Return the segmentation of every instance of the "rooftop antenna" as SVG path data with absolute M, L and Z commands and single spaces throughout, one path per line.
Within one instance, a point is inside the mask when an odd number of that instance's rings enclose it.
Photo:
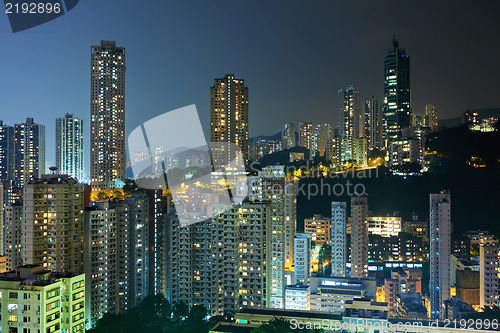
M 49 168 L 49 169 L 51 173 L 51 174 L 55 174 L 58 169 L 56 166 L 53 166 Z
M 398 49 L 399 43 L 395 35 L 395 33 L 393 33 L 393 45 L 396 49 L 397 47 Z

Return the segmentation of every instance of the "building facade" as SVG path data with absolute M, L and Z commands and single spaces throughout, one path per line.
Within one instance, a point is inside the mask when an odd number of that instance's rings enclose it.
M 227 74 L 222 78 L 214 79 L 214 84 L 210 89 L 210 142 L 217 143 L 232 143 L 238 146 L 242 153 L 244 159 L 243 163 L 248 163 L 249 151 L 249 120 L 249 100 L 248 89 L 244 84 L 244 80 L 235 78 L 234 74 Z M 235 151 L 225 148 L 212 150 L 212 155 L 214 166 L 219 167 L 227 165 L 236 158 Z
M 403 128 L 411 126 L 412 117 L 411 104 L 410 73 L 410 59 L 405 50 L 399 47 L 399 41 L 394 37 L 392 46 L 385 58 L 385 84 L 384 115 L 385 139 L 392 141 L 397 140 L 400 135 Z
M 72 332 L 76 333 L 85 331 L 85 274 L 62 274 L 53 272 L 36 265 L 25 265 L 19 267 L 14 271 L 0 274 L 0 312 L 1 318 L 0 323 L 2 332 Z
M 500 263 L 500 244 L 495 243 L 480 245 L 480 307 L 486 307 L 497 306 L 499 305 Z
M 430 314 L 432 319 L 445 319 L 444 302 L 450 298 L 451 279 L 450 274 L 451 238 L 451 218 L 450 214 L 451 210 L 451 196 L 449 192 L 444 191 L 438 194 L 430 194 L 430 215 L 429 219 L 430 239 L 430 304 L 431 313 Z
M 286 123 L 284 129 L 282 133 L 282 149 L 288 149 L 296 146 L 297 145 L 296 138 L 296 124 L 292 123 Z
M 0 119 L 0 181 L 14 181 L 15 159 L 15 146 L 14 131 L 14 127 L 2 124 L 4 123 Z
M 401 217 L 367 217 L 368 225 L 368 232 L 371 234 L 381 235 L 383 237 L 397 236 L 402 230 L 402 226 Z
M 123 181 L 125 177 L 125 54 L 125 48 L 116 46 L 116 41 L 101 41 L 101 45 L 91 47 L 91 125 L 90 176 L 92 190 L 96 191 L 116 188 L 117 181 Z
M 14 128 L 15 144 L 15 164 L 14 179 L 16 186 L 22 187 L 30 181 L 41 177 L 41 175 L 45 173 L 45 125 L 35 124 L 33 118 L 27 118 L 26 123 L 20 124 L 15 124 Z
M 294 241 L 294 284 L 301 284 L 308 285 L 311 269 L 311 238 L 310 234 L 304 233 L 296 233 Z
M 437 131 L 438 129 L 438 108 L 434 105 L 430 104 L 426 104 L 428 105 L 425 105 L 425 114 L 427 117 L 429 122 L 429 126 L 432 132 Z
M 82 273 L 83 269 L 84 193 L 84 186 L 66 175 L 53 174 L 44 175 L 39 179 L 32 181 L 24 187 L 23 200 L 24 205 L 22 227 L 23 234 L 21 238 L 23 263 L 41 265 L 45 268 L 59 272 Z
M 311 149 L 311 137 L 313 128 L 313 124 L 308 122 L 300 122 L 299 127 L 299 145 L 308 149 Z
M 67 114 L 63 117 L 56 119 L 56 165 L 59 173 L 68 175 L 71 177 L 80 181 L 84 179 L 84 124 L 83 119 L 78 118 L 71 114 Z
M 331 202 L 331 208 L 332 212 L 331 223 L 332 234 L 331 238 L 332 252 L 332 276 L 341 277 L 346 277 L 347 248 L 347 235 L 346 231 L 347 227 L 347 209 L 346 202 Z
M 368 236 L 368 225 L 367 221 L 368 215 L 368 203 L 366 195 L 359 197 L 351 197 L 351 276 L 354 278 L 368 278 L 368 245 L 369 241 Z
M 409 272 L 399 271 L 392 271 L 392 279 L 385 279 L 385 300 L 388 304 L 389 314 L 394 315 L 398 313 L 397 308 L 397 299 L 399 294 L 409 293 L 409 292 L 422 294 L 421 283 L 421 279 L 416 278 L 412 278 L 409 276 Z
M 319 214 L 315 214 L 312 218 L 308 218 L 304 219 L 304 232 L 311 235 L 311 240 L 316 247 L 320 247 L 325 244 L 330 245 L 332 233 L 332 223 L 330 218 L 326 218 Z
M 379 101 L 372 96 L 371 98 L 364 101 L 364 136 L 367 140 L 367 147 L 370 149 L 381 149 L 385 147 L 383 139 L 383 116 Z

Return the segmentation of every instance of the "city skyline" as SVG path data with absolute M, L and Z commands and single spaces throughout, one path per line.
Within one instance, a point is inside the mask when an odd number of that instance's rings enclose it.
M 2 117 L 5 124 L 14 124 L 27 117 L 34 117 L 47 126 L 47 133 L 53 133 L 53 119 L 70 112 L 90 123 L 88 113 L 88 58 L 80 55 L 102 38 L 115 40 L 130 51 L 127 93 L 127 117 L 126 134 L 146 119 L 170 110 L 193 103 L 197 104 L 206 135 L 208 133 L 209 95 L 207 88 L 213 79 L 225 73 L 232 73 L 245 79 L 252 92 L 250 124 L 263 115 L 269 116 L 269 121 L 251 130 L 250 137 L 274 134 L 282 128 L 284 115 L 289 115 L 287 122 L 335 123 L 337 118 L 335 91 L 349 84 L 358 86 L 363 99 L 372 96 L 381 101 L 383 96 L 383 58 L 389 48 L 394 34 L 412 57 L 412 103 L 414 112 L 423 113 L 426 104 L 433 104 L 440 108 L 440 120 L 456 116 L 468 108 L 497 107 L 500 103 L 493 92 L 498 90 L 497 68 L 470 71 L 466 66 L 480 55 L 484 64 L 495 52 L 480 52 L 496 32 L 487 17 L 493 12 L 486 6 L 474 9 L 471 20 L 477 23 L 462 27 L 449 12 L 449 24 L 431 25 L 441 12 L 456 10 L 443 4 L 414 6 L 410 4 L 379 5 L 381 18 L 394 16 L 398 12 L 411 11 L 415 18 L 408 18 L 418 30 L 417 36 L 408 28 L 401 25 L 404 15 L 393 23 L 377 18 L 375 29 L 369 33 L 360 28 L 375 22 L 364 10 L 359 13 L 369 20 L 362 24 L 358 21 L 348 22 L 336 13 L 353 11 L 352 6 L 327 4 L 318 19 L 313 20 L 314 8 L 291 4 L 286 13 L 300 13 L 299 22 L 309 27 L 308 31 L 298 33 L 288 17 L 281 17 L 279 5 L 270 4 L 266 16 L 275 15 L 277 22 L 267 22 L 261 29 L 244 17 L 243 22 L 258 32 L 265 28 L 272 33 L 267 36 L 257 34 L 244 38 L 242 44 L 211 64 L 212 56 L 200 62 L 192 69 L 184 64 L 197 52 L 196 46 L 207 46 L 201 40 L 212 35 L 206 27 L 223 28 L 212 21 L 202 18 L 201 13 L 207 11 L 216 16 L 229 14 L 242 9 L 249 9 L 249 15 L 255 11 L 244 4 L 230 4 L 218 10 L 202 3 L 193 11 L 180 4 L 176 6 L 160 5 L 173 19 L 165 26 L 155 26 L 143 19 L 145 9 L 124 3 L 120 11 L 127 19 L 134 13 L 141 17 L 122 31 L 108 25 L 119 20 L 118 15 L 111 15 L 83 32 L 76 27 L 93 7 L 91 3 L 80 4 L 76 10 L 58 20 L 24 33 L 6 37 L 7 48 L 16 50 L 20 44 L 30 43 L 40 51 L 34 59 L 27 53 L 14 53 L 17 57 L 8 56 L 7 61 L 12 64 L 5 72 L 7 79 L 0 88 L 6 96 L 16 96 L 21 81 L 30 95 L 30 99 L 6 98 L 5 110 L 15 110 Z M 311 33 L 324 30 L 339 31 L 353 27 L 350 41 L 339 35 L 332 34 L 332 40 L 317 59 L 296 48 L 292 42 L 301 41 L 306 46 L 318 48 L 319 38 L 309 38 Z M 158 39 L 159 34 L 183 24 L 188 17 L 201 19 L 190 30 Z M 76 35 L 64 44 L 64 52 L 72 61 L 51 56 L 62 49 L 57 36 L 71 33 Z M 163 50 L 167 44 L 172 52 L 140 53 L 144 46 L 159 40 L 163 41 L 158 50 Z M 55 163 L 54 138 L 47 134 L 48 159 Z M 31 72 L 13 71 L 22 61 L 38 64 Z M 265 53 L 256 53 L 250 49 L 257 46 L 258 36 L 263 37 Z M 319 66 L 327 71 L 310 85 L 302 84 L 317 75 Z M 276 54 L 286 49 L 293 51 L 279 62 L 274 61 Z M 43 85 L 35 77 L 50 77 L 54 84 Z M 480 31 L 483 41 L 475 41 L 473 36 Z M 346 52 L 334 46 L 345 44 L 350 51 Z M 220 39 L 221 43 L 234 36 L 232 32 Z M 301 102 L 294 97 L 302 94 L 309 96 Z M 101 5 L 110 9 L 116 3 L 110 2 Z M 46 68 L 58 68 L 54 73 L 47 74 Z M 464 49 L 462 42 L 465 38 L 471 45 Z M 244 55 L 241 59 L 230 57 L 236 53 Z M 247 66 L 249 57 L 253 59 L 253 66 Z M 442 54 L 451 54 L 444 63 Z M 193 45 L 186 45 L 185 40 L 193 40 Z M 163 64 L 174 63 L 175 69 Z M 328 14 L 333 15 L 334 20 L 327 20 Z M 273 44 L 278 35 L 282 41 Z M 55 91 L 63 99 L 55 99 Z M 146 33 L 145 39 L 138 37 L 142 33 Z M 487 49 L 497 47 L 493 42 Z M 43 33 L 56 30 L 57 34 Z M 289 74 L 288 68 L 297 68 Z M 64 31 L 57 30 L 64 25 Z
M 207 3 L 89 1 L 63 0 L 59 3 L 4 3 L 12 31 L 4 35 L 6 49 L 0 91 L 5 111 L 0 115 L 0 332 L 98 333 L 143 331 L 217 333 L 285 332 L 308 331 L 377 333 L 403 330 L 408 333 L 467 332 L 500 328 L 500 226 L 497 209 L 500 193 L 500 113 L 498 52 L 496 6 L 465 5 L 458 10 L 446 3 L 388 1 L 359 3 L 326 1 L 255 3 L 219 1 Z M 17 23 L 36 25 L 20 32 Z

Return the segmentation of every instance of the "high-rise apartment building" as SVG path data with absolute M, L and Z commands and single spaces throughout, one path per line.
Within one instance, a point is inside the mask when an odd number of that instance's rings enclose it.
M 6 257 L 6 266 L 7 270 L 13 270 L 17 267 L 23 265 L 22 257 L 21 253 L 22 247 L 21 241 L 23 232 L 22 230 L 23 224 L 23 206 L 19 203 L 14 204 L 9 204 L 4 207 L 3 245 L 4 250 L 4 254 Z
M 14 128 L 15 146 L 15 164 L 14 179 L 16 186 L 22 186 L 30 181 L 40 177 L 45 171 L 45 125 L 35 124 L 33 118 L 27 118 L 26 123 L 20 124 L 15 124 Z
M 148 294 L 149 286 L 149 273 L 148 268 L 149 252 L 148 213 L 149 199 L 145 192 L 138 191 L 123 200 L 111 200 L 95 202 L 85 213 L 85 272 L 88 282 L 86 286 L 88 327 L 94 326 L 97 320 L 107 313 L 118 314 L 138 304 Z
M 399 47 L 399 41 L 394 37 L 392 46 L 385 57 L 385 87 L 384 110 L 384 121 L 385 139 L 390 141 L 398 139 L 401 134 L 401 130 L 406 127 L 410 127 L 412 120 L 411 100 L 410 77 L 410 59 L 405 50 Z
M 67 114 L 63 117 L 56 119 L 56 165 L 59 173 L 68 175 L 72 178 L 82 181 L 84 177 L 84 124 L 83 119 L 78 118 L 71 114 Z
M 297 182 L 288 178 L 285 172 L 284 166 L 269 166 L 262 169 L 255 181 L 255 189 L 249 193 L 250 200 L 260 202 L 271 202 L 270 214 L 272 223 L 272 235 L 271 248 L 272 258 L 271 289 L 270 293 L 271 297 L 271 303 L 270 307 L 279 308 L 283 308 L 284 304 L 285 288 L 286 284 L 285 271 L 290 271 L 292 268 L 294 255 L 293 252 L 294 247 L 293 243 L 296 227 L 296 212 Z
M 352 85 L 345 89 L 341 89 L 338 91 L 339 99 L 339 104 L 340 120 L 339 125 L 340 135 L 344 138 L 360 138 L 364 136 L 363 119 L 363 113 L 362 115 L 359 95 L 359 91 Z
M 311 136 L 313 128 L 313 127 L 312 123 L 304 122 L 300 122 L 299 127 L 299 145 L 308 149 L 311 149 Z
M 306 233 L 296 233 L 294 240 L 294 284 L 299 284 L 308 285 L 311 269 L 311 235 Z
M 171 214 L 165 215 L 166 241 L 166 279 L 166 297 L 171 302 L 185 302 L 188 306 L 199 305 L 205 306 L 211 315 L 217 315 L 219 311 L 216 299 L 218 283 L 217 271 L 215 267 L 216 253 L 214 247 L 218 245 L 214 238 L 224 235 L 217 235 L 214 231 L 214 225 L 211 219 L 188 225 L 181 225 L 178 217 L 173 211 Z M 234 246 L 234 244 L 220 240 L 228 247 Z M 225 274 L 235 274 L 229 271 Z
M 287 123 L 284 128 L 282 132 L 282 149 L 288 149 L 296 146 L 297 145 L 296 138 L 296 124 L 292 123 Z
M 430 126 L 432 132 L 437 131 L 438 129 L 438 108 L 434 105 L 430 104 L 426 104 L 428 105 L 425 105 L 425 114 L 428 119 L 429 124 L 429 128 Z
M 41 179 L 32 181 L 24 187 L 23 198 L 24 209 L 23 213 L 22 230 L 23 234 L 21 239 L 23 264 L 41 265 L 48 269 L 59 272 L 83 273 L 84 189 L 83 185 L 65 175 L 53 174 L 50 175 L 42 175 Z
M 47 270 L 42 266 L 32 265 L 24 265 L 11 272 L 0 274 L 0 331 L 5 332 L 66 332 L 83 333 L 85 329 L 85 300 L 84 296 L 85 274 L 60 273 Z
M 9 181 L 0 181 L 0 231 L 1 229 L 0 236 L 0 253 L 5 255 L 5 241 L 6 211 L 6 207 L 10 205 L 14 202 L 13 198 L 12 183 Z
M 380 149 L 384 147 L 383 134 L 383 115 L 381 110 L 379 101 L 373 97 L 364 101 L 364 136 L 367 141 L 367 147 L 370 149 Z
M 234 74 L 227 74 L 222 78 L 218 78 L 214 80 L 214 84 L 210 89 L 210 142 L 217 143 L 232 143 L 237 145 L 240 149 L 244 159 L 243 163 L 248 163 L 249 129 L 249 99 L 248 88 L 244 85 L 244 80 L 235 78 Z M 237 157 L 236 152 L 232 149 L 228 149 L 224 145 L 216 148 L 212 147 L 212 155 L 214 167 L 218 167 L 227 165 Z
M 101 45 L 91 47 L 91 122 L 90 179 L 93 190 L 104 190 L 116 188 L 116 182 L 124 179 L 125 175 L 125 56 L 125 48 L 116 46 L 116 41 L 101 41 Z
M 0 119 L 0 181 L 14 180 L 15 151 L 14 144 L 14 127 L 2 124 L 4 123 Z
M 479 282 L 480 290 L 480 305 L 482 308 L 486 307 L 499 306 L 500 274 L 500 244 L 496 243 L 490 243 L 480 246 L 480 284 Z
M 326 152 L 329 141 L 334 135 L 334 130 L 332 124 L 324 124 L 320 125 L 315 125 L 312 130 L 310 138 L 311 146 L 310 151 L 311 149 L 311 156 L 324 156 Z
M 451 212 L 451 194 L 445 190 L 437 194 L 430 194 L 430 215 L 429 219 L 430 241 L 430 314 L 432 319 L 444 319 L 446 314 L 444 312 L 444 302 L 450 298 L 450 290 L 451 286 L 450 269 L 451 241 L 451 233 L 452 229 L 450 212 Z
M 165 232 L 166 228 L 166 220 L 169 212 L 171 196 L 162 196 L 162 190 L 148 190 L 149 206 L 149 225 L 148 229 L 149 233 L 150 244 L 154 249 L 154 251 L 149 251 L 149 289 L 150 293 L 166 295 L 167 280 L 166 271 L 167 252 L 166 245 L 167 233 Z
M 429 127 L 429 117 L 425 114 L 412 113 L 412 126 L 418 128 L 425 128 Z
M 248 203 L 220 213 L 214 220 L 215 231 L 218 236 L 214 247 L 216 260 L 215 267 L 218 284 L 215 305 L 218 309 L 219 314 L 226 313 L 235 313 L 239 307 L 270 307 L 272 294 L 270 295 L 272 267 L 272 236 L 273 238 L 270 205 L 266 203 Z M 283 297 L 285 291 L 283 286 Z
M 214 218 L 185 226 L 181 225 L 177 216 L 170 214 L 167 223 L 167 250 L 169 254 L 167 261 L 167 298 L 172 302 L 182 301 L 190 306 L 197 305 L 204 305 L 212 315 L 219 315 L 230 312 L 234 313 L 240 306 L 268 307 L 270 303 L 271 248 L 271 232 L 270 207 L 268 203 L 246 203 L 225 211 L 213 206 Z
M 130 263 L 132 268 L 130 271 L 130 307 L 138 306 L 146 296 L 150 293 L 149 282 L 150 269 L 149 262 L 150 243 L 149 230 L 150 225 L 149 221 L 150 217 L 149 206 L 149 197 L 145 191 L 135 191 L 131 197 L 127 197 L 123 200 L 128 206 L 132 225 L 129 230 L 131 243 L 129 247 Z
M 359 197 L 351 197 L 351 276 L 354 278 L 368 278 L 368 245 L 369 241 L 368 234 L 368 225 L 367 221 L 368 215 L 368 202 L 366 196 L 361 196 Z
M 347 211 L 346 202 L 331 202 L 331 224 L 332 234 L 331 238 L 332 252 L 332 276 L 339 277 L 346 277 L 346 270 L 347 252 L 346 254 L 347 244 L 346 232 L 347 222 Z

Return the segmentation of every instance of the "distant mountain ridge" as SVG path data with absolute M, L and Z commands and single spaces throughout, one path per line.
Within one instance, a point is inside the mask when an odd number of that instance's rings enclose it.
M 249 142 L 254 144 L 258 141 L 263 139 L 268 140 L 281 140 L 282 136 L 282 132 L 281 131 L 273 135 L 265 136 L 267 135 L 262 135 L 254 137 L 249 138 Z

